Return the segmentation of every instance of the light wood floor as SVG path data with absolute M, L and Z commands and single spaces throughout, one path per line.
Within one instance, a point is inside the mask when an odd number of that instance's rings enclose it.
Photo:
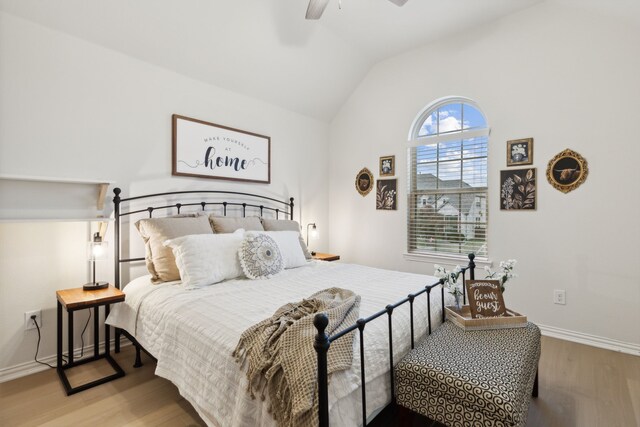
M 539 397 L 532 400 L 529 410 L 528 426 L 571 427 L 593 426 L 614 427 L 640 427 L 640 357 L 611 351 L 551 338 L 543 337 L 541 358 L 539 366 Z
M 177 426 L 205 425 L 190 404 L 183 399 L 171 383 L 153 375 L 155 363 L 143 354 L 144 368 L 132 369 L 133 349 L 129 347 L 115 357 L 127 373 L 125 377 L 68 397 L 64 393 L 56 372 L 52 369 L 0 385 L 0 426 Z M 627 427 L 640 426 L 640 357 L 623 354 L 550 338 L 543 337 L 540 367 L 540 396 L 530 404 L 528 426 L 537 427 L 581 427 L 586 426 Z M 85 376 L 100 374 L 103 367 L 83 367 L 80 373 L 70 379 L 74 385 Z

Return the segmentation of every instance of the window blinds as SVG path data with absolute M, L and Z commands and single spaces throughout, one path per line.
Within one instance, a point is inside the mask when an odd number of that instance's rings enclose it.
M 410 160 L 408 202 L 408 252 L 419 253 L 467 254 L 472 252 L 481 257 L 487 257 L 486 237 L 487 233 L 487 147 L 488 139 L 486 135 L 463 138 L 465 132 L 461 132 L 458 138 L 441 139 L 437 137 L 429 137 L 430 143 L 409 148 L 408 156 Z

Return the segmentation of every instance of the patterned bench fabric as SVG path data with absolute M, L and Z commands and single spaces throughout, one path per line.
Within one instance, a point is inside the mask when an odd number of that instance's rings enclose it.
M 465 331 L 447 321 L 422 343 L 403 358 L 395 368 L 396 399 L 398 404 L 449 426 L 522 426 L 526 424 L 528 408 L 540 354 L 540 331 L 536 325 L 529 323 L 523 328 L 491 330 Z

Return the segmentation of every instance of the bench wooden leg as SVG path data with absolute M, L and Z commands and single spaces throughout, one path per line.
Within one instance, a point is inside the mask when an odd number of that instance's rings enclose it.
M 538 370 L 536 370 L 536 373 L 534 381 L 533 389 L 532 393 L 532 397 L 537 398 L 538 396 Z

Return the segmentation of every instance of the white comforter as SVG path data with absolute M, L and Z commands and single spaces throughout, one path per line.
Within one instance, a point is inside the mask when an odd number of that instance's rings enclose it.
M 268 403 L 252 399 L 247 392 L 247 378 L 231 356 L 242 331 L 272 315 L 277 308 L 286 303 L 300 300 L 319 290 L 331 287 L 349 288 L 362 297 L 360 317 L 366 317 L 436 281 L 435 277 L 372 268 L 355 265 L 315 261 L 306 266 L 288 270 L 269 280 L 237 279 L 195 290 L 184 290 L 177 281 L 153 286 L 147 276 L 136 279 L 124 288 L 126 301 L 113 307 L 107 323 L 127 330 L 158 359 L 156 374 L 173 382 L 209 425 L 228 426 L 273 426 L 275 422 L 267 411 Z M 365 347 L 367 394 L 367 411 L 370 418 L 390 401 L 387 315 L 383 316 L 365 326 Z M 351 369 L 333 375 L 329 385 L 330 421 L 333 426 L 361 426 L 361 403 L 359 339 L 354 339 L 354 363 Z M 410 343 L 409 308 L 407 303 L 394 311 L 394 362 L 408 351 Z M 423 336 L 426 330 L 426 296 L 422 295 L 416 300 L 414 310 L 416 338 Z M 440 288 L 432 292 L 432 319 L 434 327 L 441 323 Z

